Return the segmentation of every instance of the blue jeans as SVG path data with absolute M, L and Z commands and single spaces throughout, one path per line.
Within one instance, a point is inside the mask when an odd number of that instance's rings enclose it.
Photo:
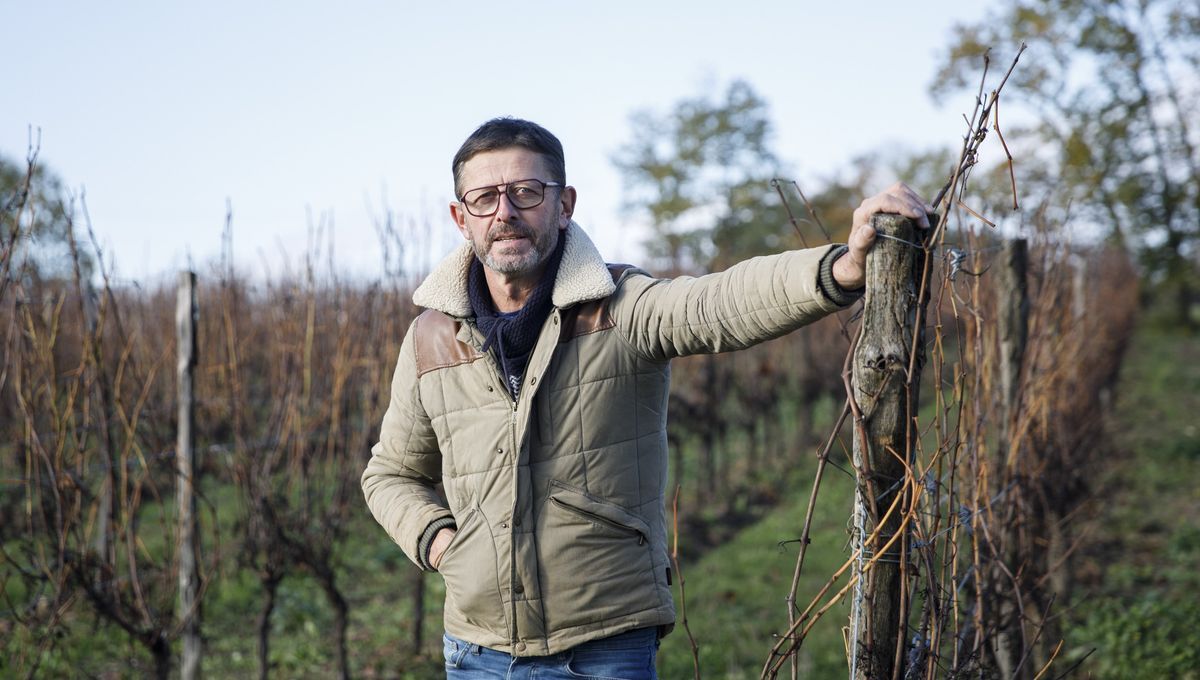
M 447 634 L 443 637 L 447 680 L 656 680 L 655 662 L 658 645 L 656 628 L 643 628 L 610 637 L 587 642 L 561 653 L 549 656 L 515 658 L 508 654 L 467 642 Z

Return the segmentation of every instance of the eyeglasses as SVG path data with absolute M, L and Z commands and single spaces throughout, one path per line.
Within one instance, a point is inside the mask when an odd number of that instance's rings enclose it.
M 543 203 L 546 187 L 563 187 L 563 184 L 555 182 L 546 182 L 536 179 L 526 179 L 503 184 L 477 188 L 464 192 L 460 200 L 471 215 L 478 217 L 487 217 L 496 213 L 499 206 L 501 193 L 500 189 L 504 186 L 504 193 L 515 208 L 523 210 L 537 207 Z

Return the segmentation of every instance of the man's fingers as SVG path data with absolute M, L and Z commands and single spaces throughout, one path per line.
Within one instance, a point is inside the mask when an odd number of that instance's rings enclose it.
M 916 191 L 902 182 L 899 182 L 890 189 L 888 193 L 897 192 L 901 194 L 915 205 L 919 206 L 928 213 L 934 212 L 935 208 L 925 202 L 923 197 Z
M 914 190 L 906 184 L 898 182 L 893 188 L 903 199 L 907 204 L 906 209 L 899 212 L 906 216 L 917 220 L 919 225 L 924 228 L 928 228 L 931 226 L 927 215 L 933 212 L 933 208 L 927 204 L 921 196 Z
M 876 231 L 869 223 L 856 230 L 851 236 L 850 243 L 851 248 L 864 252 L 869 250 L 875 240 Z
M 928 228 L 929 224 L 924 204 L 915 194 L 911 195 L 900 193 L 899 195 L 895 194 L 888 194 L 890 201 L 890 209 L 886 211 L 896 213 L 917 221 L 919 225 L 924 228 Z
M 920 227 L 926 228 L 930 226 L 927 214 L 929 208 L 917 194 L 907 187 L 900 189 L 894 187 L 887 192 L 866 199 L 855 212 L 854 217 L 855 224 L 863 224 L 868 223 L 871 215 L 881 212 L 899 214 L 917 221 Z
M 931 224 L 928 215 L 934 211 L 916 192 L 905 184 L 898 182 L 887 190 L 864 200 L 854 212 L 851 230 L 847 243 L 850 249 L 846 259 L 851 260 L 842 267 L 853 265 L 854 274 L 865 265 L 866 255 L 876 240 L 876 232 L 870 224 L 871 216 L 877 213 L 887 213 L 898 214 L 916 221 L 919 228 L 929 228 Z M 852 279 L 857 280 L 856 276 L 851 276 Z

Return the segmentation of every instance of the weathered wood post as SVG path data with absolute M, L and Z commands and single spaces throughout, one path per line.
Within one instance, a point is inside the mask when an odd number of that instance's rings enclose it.
M 94 576 L 95 583 L 102 584 L 112 582 L 105 575 L 105 566 L 117 564 L 114 530 L 117 514 L 114 491 L 118 483 L 118 464 L 112 443 L 111 430 L 105 422 L 103 428 L 104 458 L 106 467 L 99 494 L 99 503 L 96 514 L 96 527 L 93 548 L 98 559 Z M 103 337 L 98 328 L 100 314 L 98 296 L 90 280 L 81 276 L 84 317 L 88 336 L 97 340 Z M 107 383 L 97 369 L 98 376 L 96 383 L 100 393 L 100 404 L 109 404 Z M 97 343 L 92 345 L 97 368 L 101 366 L 102 353 Z
M 1027 278 L 1028 262 L 1027 240 L 1018 238 L 1005 242 L 996 281 L 997 309 L 997 326 L 999 345 L 1000 420 L 998 449 L 999 469 L 1003 468 L 1011 458 L 1019 406 L 1020 379 L 1028 338 L 1029 299 Z M 997 607 L 997 633 L 993 642 L 993 651 L 1001 676 L 1007 678 L 1033 677 L 1034 664 L 1024 664 L 1022 673 L 1017 675 L 1024 652 L 1021 630 L 1024 623 L 1020 617 L 1019 603 L 1004 598 Z M 1007 560 L 1012 564 L 1018 564 L 1019 542 L 1013 527 L 1001 526 L 993 529 L 1001 536 L 997 541 L 1008 550 Z M 993 577 L 997 582 L 1003 582 L 1004 576 L 995 566 Z
M 998 328 L 1000 347 L 1000 381 L 1002 394 L 1003 414 L 1002 428 L 1004 444 L 1000 451 L 1005 452 L 1011 439 L 1018 402 L 1020 378 L 1028 336 L 1029 297 L 1027 280 L 1028 260 L 1028 248 L 1026 239 L 1018 238 L 1004 243 L 1002 266 L 999 270 L 997 284 L 999 300 Z
M 181 679 L 192 680 L 199 677 L 201 652 L 198 557 L 198 527 L 194 489 L 196 467 L 193 456 L 193 373 L 196 362 L 196 332 L 198 309 L 195 287 L 196 278 L 193 272 L 185 271 L 180 274 L 176 308 L 177 346 L 178 421 L 176 456 L 178 516 L 179 610 L 183 648 L 181 664 Z
M 921 286 L 926 256 L 920 244 L 924 235 L 909 219 L 890 214 L 875 214 L 871 223 L 879 236 L 867 259 L 866 286 L 861 334 L 854 351 L 852 373 L 856 420 L 853 453 L 857 477 L 852 546 L 859 556 L 854 571 L 859 577 L 852 594 L 849 659 L 851 680 L 887 680 L 903 676 L 904 653 L 900 640 L 908 606 L 903 575 L 907 551 L 905 536 L 906 461 L 911 461 L 917 434 L 914 421 L 924 352 L 921 328 L 930 281 Z
M 421 655 L 424 644 L 423 630 L 425 614 L 425 573 L 420 569 L 410 569 L 412 582 L 411 587 L 412 624 L 411 639 L 411 655 L 415 658 Z
M 1084 319 L 1087 308 L 1088 287 L 1087 283 L 1088 271 L 1088 260 L 1081 254 L 1071 254 L 1069 260 L 1072 266 L 1072 312 L 1074 320 L 1078 322 Z

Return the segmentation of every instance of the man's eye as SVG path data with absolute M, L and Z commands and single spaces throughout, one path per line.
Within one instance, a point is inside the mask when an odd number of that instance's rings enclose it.
M 513 186 L 510 190 L 514 196 L 523 197 L 535 196 L 537 192 L 535 186 L 519 184 Z
M 488 204 L 496 201 L 499 193 L 494 189 L 490 189 L 488 190 L 480 191 L 473 195 L 472 202 L 476 204 Z

